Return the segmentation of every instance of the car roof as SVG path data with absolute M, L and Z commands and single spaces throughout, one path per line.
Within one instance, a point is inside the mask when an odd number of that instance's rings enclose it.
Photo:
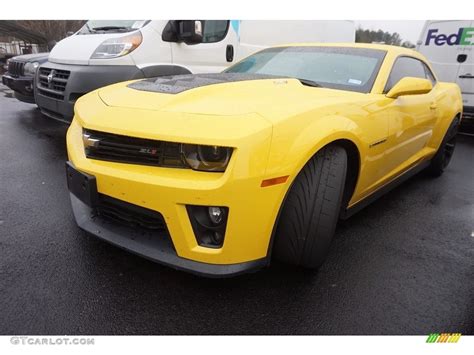
M 357 48 L 370 49 L 381 50 L 385 51 L 390 52 L 395 55 L 408 55 L 413 56 L 420 57 L 419 53 L 415 50 L 403 47 L 383 44 L 367 43 L 290 43 L 274 46 L 275 47 L 336 47 Z

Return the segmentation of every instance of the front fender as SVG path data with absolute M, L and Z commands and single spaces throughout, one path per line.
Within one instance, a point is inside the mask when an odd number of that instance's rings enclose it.
M 307 162 L 321 149 L 325 146 L 337 140 L 347 140 L 352 142 L 357 148 L 360 154 L 364 154 L 364 145 L 359 137 L 363 136 L 361 132 L 361 128 L 352 120 L 343 116 L 335 115 L 329 115 L 300 124 L 295 125 L 290 121 L 285 124 L 274 127 L 271 147 L 266 172 L 266 178 L 288 175 L 290 183 L 295 178 Z

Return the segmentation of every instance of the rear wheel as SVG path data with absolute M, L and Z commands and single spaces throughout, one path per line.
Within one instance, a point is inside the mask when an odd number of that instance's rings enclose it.
M 339 214 L 344 188 L 347 166 L 347 154 L 344 148 L 335 145 L 331 145 L 324 148 L 311 158 L 298 175 L 292 185 L 282 209 L 274 241 L 273 254 L 276 259 L 283 262 L 308 268 L 316 268 L 320 266 L 326 257 L 335 229 Z
M 428 171 L 431 175 L 436 176 L 441 176 L 449 164 L 454 153 L 455 148 L 456 144 L 456 138 L 460 121 L 459 117 L 456 117 L 451 124 L 437 152 L 431 161 Z

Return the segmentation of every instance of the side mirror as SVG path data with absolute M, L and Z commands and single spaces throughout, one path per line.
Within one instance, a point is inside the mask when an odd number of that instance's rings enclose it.
M 386 95 L 389 98 L 395 99 L 401 96 L 410 95 L 419 95 L 429 93 L 433 88 L 432 84 L 430 80 L 426 79 L 411 77 L 402 78 L 397 84 L 396 83 L 393 87 Z
M 202 21 L 198 20 L 184 20 L 179 22 L 178 36 L 180 40 L 181 40 L 187 44 L 195 44 L 202 43 L 203 39 L 203 26 Z
M 163 30 L 162 33 L 162 40 L 165 42 L 177 42 L 179 41 L 178 36 L 178 21 L 174 20 L 170 20 L 166 25 Z
M 162 34 L 162 40 L 166 42 L 183 42 L 187 44 L 195 44 L 202 43 L 203 37 L 203 26 L 202 21 L 196 20 L 170 20 L 164 28 Z

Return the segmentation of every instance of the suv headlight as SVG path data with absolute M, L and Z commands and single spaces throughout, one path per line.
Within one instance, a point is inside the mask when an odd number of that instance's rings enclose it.
M 224 172 L 230 159 L 232 152 L 232 148 L 216 146 L 199 145 L 189 144 L 182 144 L 182 152 L 187 163 L 192 169 L 196 170 L 218 172 Z
M 133 33 L 122 37 L 108 39 L 101 43 L 96 49 L 92 55 L 90 59 L 106 59 L 120 57 L 128 54 L 137 48 L 141 44 L 143 39 L 142 35 L 140 31 L 137 31 Z
M 34 76 L 39 65 L 39 63 L 37 62 L 27 62 L 24 67 L 24 75 L 33 76 Z

